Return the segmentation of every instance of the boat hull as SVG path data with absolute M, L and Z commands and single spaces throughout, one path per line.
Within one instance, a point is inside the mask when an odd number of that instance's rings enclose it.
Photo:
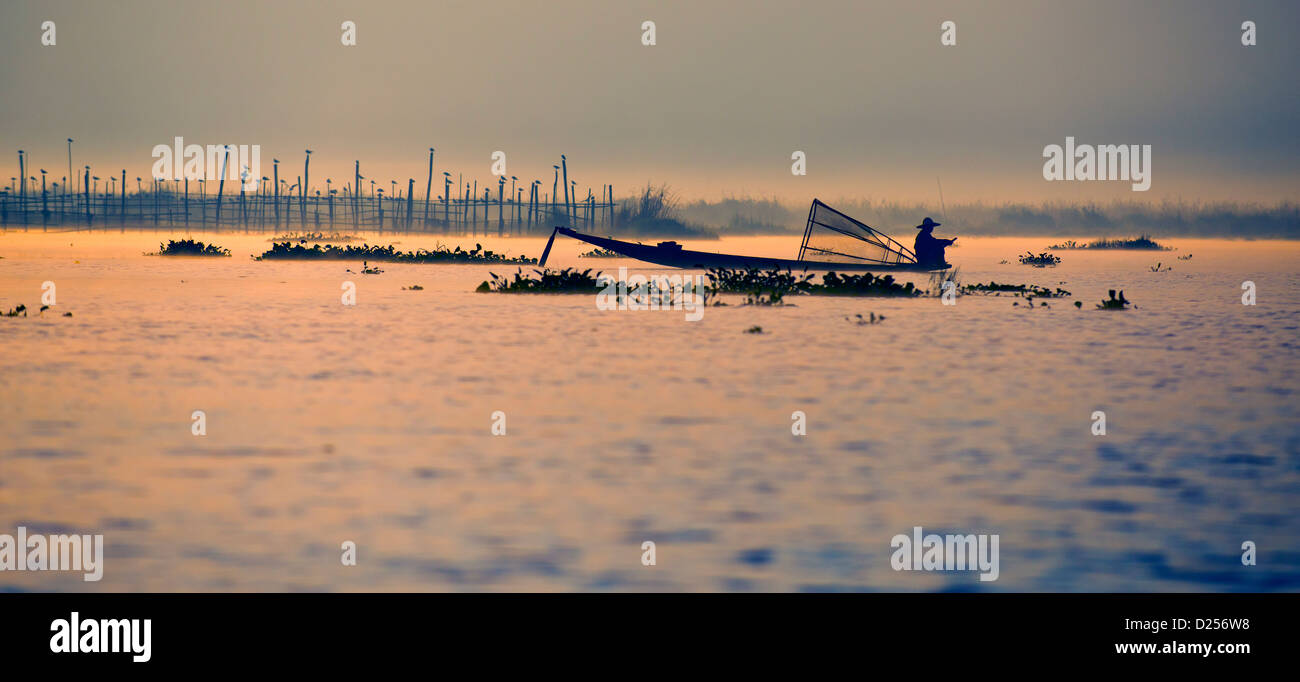
M 912 263 L 886 264 L 863 262 L 829 262 L 747 256 L 688 250 L 674 247 L 639 244 L 584 234 L 568 228 L 556 227 L 551 238 L 552 242 L 557 233 L 618 253 L 624 256 L 663 266 L 686 269 L 713 269 L 827 271 L 858 271 L 885 272 L 900 271 L 925 272 L 949 269 L 951 265 L 939 267 L 924 266 Z M 549 242 L 540 264 L 544 265 L 551 246 Z

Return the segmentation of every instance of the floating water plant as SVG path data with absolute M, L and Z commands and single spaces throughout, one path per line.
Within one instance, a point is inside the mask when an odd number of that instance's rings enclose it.
M 232 255 L 229 250 L 213 244 L 209 244 L 189 239 L 169 240 L 165 245 L 160 242 L 160 251 L 156 255 L 205 256 L 228 257 Z
M 782 297 L 793 294 L 857 296 L 894 296 L 913 297 L 923 293 L 910 282 L 903 284 L 896 282 L 892 275 L 878 276 L 868 273 L 857 275 L 843 275 L 833 272 L 824 273 L 820 283 L 814 281 L 815 274 L 795 275 L 789 271 L 773 270 L 766 271 L 725 269 L 710 269 L 707 275 L 710 281 L 709 291 L 713 294 L 724 293 L 763 294 L 769 296 L 779 293 Z
M 1027 252 L 1026 254 L 1019 257 L 1020 263 L 1037 267 L 1055 266 L 1061 262 L 1060 258 L 1054 255 L 1044 252 L 1040 253 L 1036 255 L 1031 252 Z
M 873 325 L 883 321 L 886 317 L 882 315 L 878 316 L 873 312 L 871 312 L 869 317 L 865 317 L 860 314 L 856 314 L 856 321 L 849 317 L 845 317 L 846 321 L 854 322 L 859 326 Z
M 752 292 L 746 296 L 743 305 L 754 306 L 780 306 L 791 305 L 784 302 L 784 294 L 780 291 L 773 291 L 769 292 Z
M 762 327 L 756 325 L 746 329 L 744 333 L 753 334 L 760 334 L 764 333 Z
M 1190 254 L 1181 255 L 1177 256 L 1177 259 L 1183 261 L 1191 260 L 1193 256 L 1193 254 L 1188 253 Z
M 579 258 L 618 258 L 623 256 L 617 252 L 598 247 L 590 251 L 579 254 Z
M 451 250 L 439 243 L 433 250 L 399 251 L 393 246 L 362 245 L 358 246 L 350 245 L 343 246 L 314 244 L 310 247 L 285 241 L 274 243 L 271 249 L 256 257 L 255 260 L 277 260 L 282 259 L 313 260 L 375 260 L 381 262 L 420 263 L 509 263 L 532 264 L 536 261 L 525 256 L 512 257 L 483 249 L 481 244 L 476 244 L 474 249 L 467 251 L 458 246 Z
M 1097 307 L 1106 310 L 1125 310 L 1131 302 L 1126 299 L 1121 289 L 1117 299 L 1115 290 L 1109 290 L 1109 299 L 1101 302 Z
M 1071 292 L 1060 288 L 1053 289 L 1032 284 L 1020 284 L 998 283 L 991 281 L 986 284 L 979 283 L 966 285 L 960 289 L 963 294 L 1000 296 L 1004 293 L 1008 293 L 1014 296 L 1020 296 L 1044 298 L 1056 298 L 1072 296 Z
M 1172 267 L 1162 267 L 1162 262 L 1158 262 L 1157 264 L 1149 268 L 1151 272 L 1167 272 L 1172 271 Z
M 16 308 L 10 309 L 8 312 L 0 313 L 0 316 L 7 317 L 16 317 L 20 316 L 27 317 L 27 310 L 25 304 L 19 304 Z
M 361 272 L 363 274 L 374 274 L 372 275 L 382 274 L 383 270 L 377 267 L 372 267 L 367 264 L 369 263 L 363 260 L 363 268 Z
M 416 284 L 414 284 L 408 287 L 402 287 L 402 290 L 419 291 L 425 290 L 423 286 Z
M 478 293 L 598 293 L 603 287 L 599 286 L 599 271 L 593 276 L 590 269 L 580 271 L 575 268 L 532 270 L 532 274 L 524 274 L 520 267 L 512 278 L 500 276 L 494 273 L 490 273 L 491 280 L 484 281 L 475 289 Z

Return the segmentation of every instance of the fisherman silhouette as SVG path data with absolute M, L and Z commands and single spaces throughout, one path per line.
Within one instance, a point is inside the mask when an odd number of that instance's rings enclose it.
M 955 242 L 956 238 L 950 239 L 940 239 L 933 236 L 933 228 L 942 224 L 933 221 L 930 217 L 925 217 L 922 224 L 916 227 L 921 230 L 917 235 L 914 245 L 914 251 L 918 265 L 937 267 L 947 267 L 944 252 L 945 248 Z

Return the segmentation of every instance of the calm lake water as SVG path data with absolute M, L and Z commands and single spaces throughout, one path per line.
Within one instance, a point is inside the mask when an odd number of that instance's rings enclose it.
M 0 234 L 0 308 L 39 307 L 42 282 L 56 282 L 57 305 L 42 316 L 0 320 L 0 533 L 103 533 L 106 546 L 104 579 L 84 583 L 79 573 L 0 573 L 0 590 L 215 591 L 569 591 L 1036 590 L 1105 591 L 1297 590 L 1300 585 L 1300 407 L 1297 397 L 1300 243 L 1170 239 L 1174 252 L 1060 252 L 1061 266 L 1041 269 L 1019 265 L 1014 256 L 1060 238 L 962 238 L 949 254 L 965 283 L 999 281 L 1064 287 L 1075 296 L 1031 311 L 1011 298 L 966 296 L 950 307 L 935 299 L 798 298 L 793 308 L 713 307 L 694 323 L 678 311 L 599 311 L 592 295 L 516 296 L 472 293 L 496 266 L 382 264 L 383 275 L 359 275 L 356 262 L 252 262 L 268 235 L 191 234 L 233 249 L 233 259 L 144 257 L 177 232 L 7 232 Z M 999 534 L 1000 578 L 983 584 L 973 572 L 896 572 L 890 567 L 891 538 L 918 526 L 935 533 Z M 409 249 L 445 242 L 537 256 L 543 239 L 368 235 L 369 241 Z M 794 257 L 798 236 L 732 239 L 697 244 L 704 249 Z M 578 259 L 586 244 L 559 241 L 550 264 L 665 273 L 634 261 Z M 1122 288 L 1138 308 L 1120 313 L 1093 309 L 1109 288 Z M 358 545 L 357 566 L 340 565 L 343 541 Z M 1258 306 L 1240 304 L 1244 280 L 1257 284 Z M 357 283 L 357 306 L 339 302 L 344 280 Z M 793 411 L 807 413 L 807 436 L 791 435 Z M 206 412 L 207 436 L 191 435 L 193 411 Z M 656 542 L 657 566 L 642 566 L 642 542 Z M 1257 566 L 1241 565 L 1246 540 L 1257 544 Z M 1095 410 L 1106 412 L 1106 436 L 1091 434 Z M 490 433 L 495 411 L 506 413 L 506 436 Z M 874 312 L 887 318 L 874 326 L 845 320 Z

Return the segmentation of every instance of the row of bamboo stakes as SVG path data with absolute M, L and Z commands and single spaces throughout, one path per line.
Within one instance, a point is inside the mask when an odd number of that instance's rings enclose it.
M 94 225 L 96 221 L 138 225 L 198 226 L 219 230 L 226 226 L 262 229 L 351 227 L 355 229 L 489 234 L 494 224 L 498 235 L 543 233 L 558 225 L 589 229 L 613 225 L 617 215 L 612 184 L 602 185 L 599 198 L 588 187 L 586 197 L 578 198 L 576 181 L 569 179 L 565 154 L 556 166 L 550 193 L 546 193 L 541 179 L 520 186 L 516 177 L 497 176 L 496 196 L 487 182 L 480 195 L 478 181 L 468 182 L 458 173 L 454 186 L 450 172 L 444 171 L 441 194 L 433 196 L 434 148 L 430 148 L 425 193 L 417 199 L 414 178 L 409 178 L 405 190 L 392 180 L 389 191 L 361 173 L 360 160 L 354 162 L 354 180 L 339 188 L 327 177 L 324 194 L 310 185 L 311 150 L 306 150 L 303 172 L 292 185 L 280 176 L 280 161 L 273 158 L 273 176 L 258 179 L 250 192 L 239 179 L 226 188 L 228 148 L 215 193 L 210 192 L 212 182 L 200 179 L 192 190 L 190 180 L 150 179 L 148 185 L 138 176 L 134 193 L 130 191 L 126 170 L 101 182 L 88 164 L 78 176 L 72 173 L 70 138 L 68 175 L 47 184 L 47 171 L 41 168 L 39 194 L 29 160 L 23 150 L 18 151 L 19 172 L 0 193 L 0 225 Z M 364 180 L 369 180 L 370 190 L 367 194 Z

